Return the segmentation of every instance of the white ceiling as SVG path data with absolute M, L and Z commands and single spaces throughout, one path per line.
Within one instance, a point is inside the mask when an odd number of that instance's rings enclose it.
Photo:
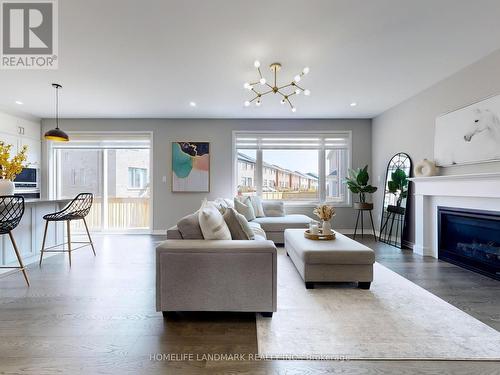
M 59 0 L 59 69 L 54 71 L 0 71 L 0 106 L 13 111 L 23 111 L 38 117 L 53 117 L 53 82 L 61 82 L 61 116 L 66 117 L 200 117 L 233 118 L 333 118 L 373 117 L 492 52 L 500 47 L 500 1 L 496 0 L 248 0 L 181 0 L 177 1 L 153 0 Z M 255 77 L 254 59 L 259 59 L 265 67 L 276 60 L 284 64 L 279 78 L 288 81 L 306 65 L 312 70 L 301 82 L 313 92 L 310 97 L 299 96 L 295 100 L 297 112 L 293 113 L 274 96 L 265 97 L 260 108 L 244 108 L 243 103 L 250 95 L 241 85 Z M 189 106 L 190 100 L 197 103 L 196 109 Z M 357 107 L 349 107 L 352 101 L 359 103 Z M 16 99 L 24 102 L 22 106 L 15 104 Z

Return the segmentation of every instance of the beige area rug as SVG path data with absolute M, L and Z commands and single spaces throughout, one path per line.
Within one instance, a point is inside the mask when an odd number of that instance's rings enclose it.
M 311 290 L 305 289 L 303 281 L 289 258 L 280 249 L 278 259 L 278 310 L 271 319 L 261 317 L 258 313 L 257 326 L 259 355 L 270 358 L 317 359 L 337 358 L 358 359 L 439 359 L 444 360 L 477 359 L 500 360 L 500 333 L 380 264 L 375 263 L 373 283 L 370 290 L 362 290 L 349 285 L 320 286 Z

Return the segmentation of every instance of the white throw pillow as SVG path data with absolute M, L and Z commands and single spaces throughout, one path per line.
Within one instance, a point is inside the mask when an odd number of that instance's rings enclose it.
M 231 240 L 231 234 L 227 225 L 222 215 L 219 211 L 215 205 L 209 202 L 205 199 L 203 202 L 198 214 L 199 218 L 200 227 L 203 234 L 204 239 L 209 240 Z
M 255 216 L 258 218 L 260 217 L 264 217 L 266 216 L 264 212 L 262 201 L 260 197 L 256 196 L 252 196 L 250 197 L 249 197 L 251 202 L 254 209 Z

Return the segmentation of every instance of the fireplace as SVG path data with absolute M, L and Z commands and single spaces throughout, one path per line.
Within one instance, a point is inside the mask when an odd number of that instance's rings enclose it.
M 498 280 L 500 280 L 500 212 L 442 207 L 438 207 L 438 257 L 443 260 L 483 274 Z

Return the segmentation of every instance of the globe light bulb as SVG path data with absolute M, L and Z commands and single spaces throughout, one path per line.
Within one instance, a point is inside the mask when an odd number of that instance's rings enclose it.
M 247 82 L 245 82 L 243 86 L 244 88 L 245 89 L 251 90 L 249 89 L 251 89 L 251 85 Z
M 304 89 L 304 95 L 306 96 L 310 96 L 311 93 L 310 90 L 306 89 L 305 91 Z
M 250 102 L 249 101 L 245 101 L 244 104 L 245 107 L 249 107 L 250 106 Z
M 353 102 L 349 105 L 352 107 L 358 106 L 357 105 L 357 103 L 355 102 Z
M 295 82 L 299 82 L 301 79 L 300 75 L 296 75 L 294 78 L 294 80 Z
M 300 89 L 296 89 L 295 92 L 296 95 L 300 95 L 301 91 Z
M 304 74 L 308 74 L 310 70 L 310 68 L 308 67 L 304 67 L 303 72 Z
M 259 99 L 256 103 L 256 106 L 259 107 L 261 106 L 261 102 Z
M 260 65 L 260 61 L 256 60 L 254 62 L 254 66 L 255 68 L 259 68 L 261 64 Z
M 261 85 L 265 85 L 266 83 L 266 79 L 265 78 L 261 78 L 259 81 Z
M 295 113 L 296 112 L 296 108 L 294 106 L 293 108 L 292 106 L 291 111 Z

